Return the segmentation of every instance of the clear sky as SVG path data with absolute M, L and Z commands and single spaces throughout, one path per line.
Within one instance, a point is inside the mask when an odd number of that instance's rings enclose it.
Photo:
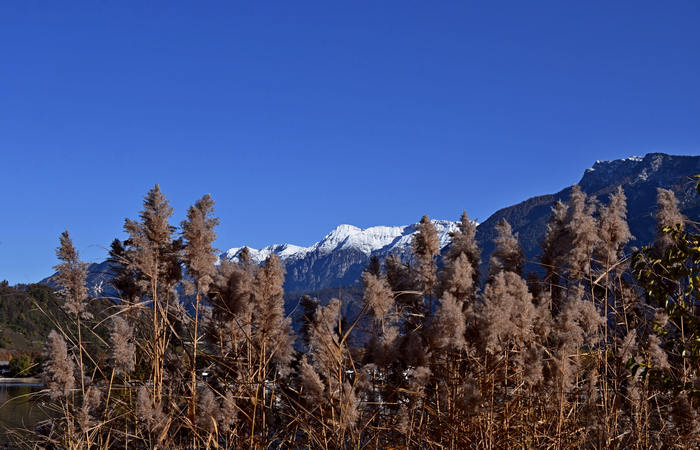
M 124 217 L 136 218 L 145 192 L 158 182 L 176 210 L 173 223 L 182 221 L 186 208 L 204 193 L 213 195 L 220 220 L 218 249 L 246 244 L 254 247 L 283 242 L 309 246 L 342 222 L 360 226 L 408 224 L 427 214 L 434 218 L 457 219 L 463 209 L 479 221 L 505 206 L 576 183 L 593 161 L 660 151 L 675 154 L 700 154 L 700 1 L 403 1 L 158 2 L 104 0 L 79 2 L 17 1 L 0 2 L 0 277 L 13 283 L 36 281 L 51 273 L 60 232 L 68 228 L 85 260 L 100 261 L 113 237 L 121 237 Z

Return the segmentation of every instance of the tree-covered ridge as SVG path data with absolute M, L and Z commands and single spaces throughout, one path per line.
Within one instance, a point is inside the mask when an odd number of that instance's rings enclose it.
M 44 284 L 34 284 L 10 286 L 6 283 L 0 283 L 0 349 L 4 350 L 3 355 L 10 360 L 9 376 L 24 376 L 35 375 L 39 373 L 43 359 L 42 351 L 46 338 L 51 331 L 57 327 L 62 328 L 66 327 L 69 321 L 62 309 L 63 301 L 57 294 L 55 288 Z M 104 317 L 108 312 L 112 301 L 105 299 L 92 299 L 87 305 L 88 310 L 93 314 L 99 317 Z M 104 333 L 103 327 L 97 327 L 99 332 Z
M 625 250 L 633 237 L 627 222 L 627 198 L 622 188 L 609 193 L 608 202 L 598 203 L 577 186 L 552 208 L 539 258 L 542 274 L 524 273 L 525 256 L 519 235 L 506 220 L 500 220 L 485 274 L 473 224 L 464 213 L 441 266 L 437 231 L 427 216 L 422 218 L 412 242 L 413 263 L 407 264 L 395 256 L 370 260 L 363 274 L 362 309 L 345 309 L 341 297 L 323 303 L 305 295 L 298 304 L 302 325 L 296 333 L 284 309 L 284 267 L 274 253 L 258 266 L 244 250 L 236 261 L 215 265 L 213 244 L 217 222 L 209 195 L 192 206 L 179 229 L 168 222 L 173 211 L 158 185 L 147 194 L 139 219 L 124 222 L 129 239 L 113 244 L 112 259 L 118 270 L 115 285 L 121 297 L 107 321 L 92 316 L 86 308 L 85 270 L 66 232 L 60 237 L 58 278 L 63 300 L 61 312 L 72 320 L 62 329 L 49 333 L 43 374 L 55 419 L 33 436 L 44 445 L 71 448 L 124 446 L 129 448 L 404 447 L 419 448 L 609 448 L 692 447 L 700 444 L 700 369 L 698 365 L 697 232 L 679 210 L 674 193 L 658 189 L 655 244 L 633 255 Z M 96 322 L 110 326 L 105 339 L 98 336 Z
M 3 282 L 0 286 L 0 347 L 11 351 L 40 352 L 43 347 L 47 335 L 56 326 L 54 321 L 63 324 L 66 320 L 60 307 L 64 301 L 57 296 L 55 288 L 41 283 L 11 286 Z M 88 305 L 89 310 L 97 315 L 112 303 L 104 299 L 93 299 Z
M 49 317 L 41 312 L 40 308 L 55 316 L 59 310 L 59 303 L 54 294 L 54 289 L 42 284 L 20 285 L 13 287 L 3 283 L 0 287 L 0 340 L 0 347 L 12 350 L 41 351 L 44 341 L 50 330 L 54 328 Z

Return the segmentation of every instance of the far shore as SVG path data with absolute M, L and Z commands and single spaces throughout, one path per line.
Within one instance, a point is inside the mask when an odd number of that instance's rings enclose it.
M 0 377 L 0 385 L 42 385 L 41 379 L 37 377 L 24 377 L 18 378 Z

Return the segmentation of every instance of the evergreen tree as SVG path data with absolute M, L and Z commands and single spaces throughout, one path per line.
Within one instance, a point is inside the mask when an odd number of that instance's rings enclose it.
M 128 240 L 122 242 L 115 238 L 110 245 L 108 260 L 110 264 L 111 282 L 112 286 L 117 290 L 120 302 L 128 304 L 132 304 L 136 302 L 141 292 L 138 281 L 139 277 L 138 273 L 132 269 L 128 268 L 129 262 L 126 249 L 129 244 Z
M 319 302 L 317 298 L 313 298 L 307 295 L 305 295 L 300 298 L 300 305 L 302 309 L 301 316 L 301 327 L 300 331 L 302 342 L 308 347 L 311 332 L 311 328 L 315 318 L 316 311 L 319 306 Z
M 364 270 L 364 272 L 367 272 L 377 277 L 381 275 L 381 267 L 379 259 L 376 255 L 372 255 L 369 262 L 367 266 Z

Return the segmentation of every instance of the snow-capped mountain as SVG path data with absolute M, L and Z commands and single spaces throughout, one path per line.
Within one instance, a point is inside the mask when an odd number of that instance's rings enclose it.
M 343 224 L 338 226 L 318 242 L 308 247 L 297 246 L 292 244 L 280 244 L 268 246 L 260 249 L 249 248 L 252 262 L 261 263 L 273 252 L 284 262 L 287 271 L 285 287 L 288 292 L 315 290 L 331 287 L 347 286 L 358 281 L 362 271 L 373 255 L 383 258 L 393 253 L 405 260 L 410 257 L 412 239 L 416 231 L 416 224 L 401 226 L 377 226 L 363 229 L 352 225 Z M 441 248 L 449 245 L 451 232 L 456 230 L 457 222 L 434 220 L 432 222 L 437 230 Z M 234 247 L 221 254 L 220 258 L 236 261 L 243 247 Z

